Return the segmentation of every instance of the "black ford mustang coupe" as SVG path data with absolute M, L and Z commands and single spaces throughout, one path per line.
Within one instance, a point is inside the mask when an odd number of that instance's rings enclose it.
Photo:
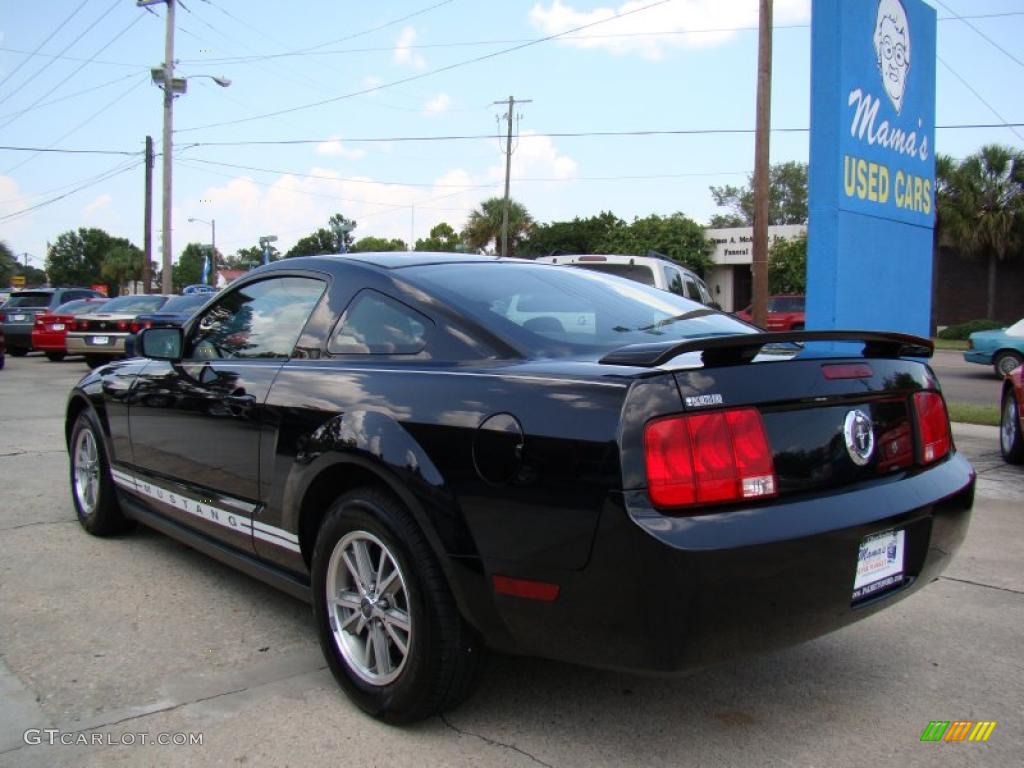
M 927 364 L 928 340 L 878 332 L 765 332 L 689 300 L 618 278 L 557 266 L 482 256 L 392 253 L 286 259 L 253 271 L 213 298 L 184 327 L 143 330 L 135 347 L 146 356 L 117 361 L 88 374 L 70 393 L 66 423 L 73 502 L 85 530 L 105 536 L 140 521 L 311 603 L 323 650 L 335 677 L 360 708 L 389 722 L 409 722 L 452 707 L 469 693 L 485 647 L 610 668 L 670 673 L 809 639 L 874 613 L 938 577 L 965 537 L 973 499 L 975 472 L 953 445 L 944 399 Z

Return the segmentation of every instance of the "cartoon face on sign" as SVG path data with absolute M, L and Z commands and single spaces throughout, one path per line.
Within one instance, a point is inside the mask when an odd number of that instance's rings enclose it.
M 909 24 L 905 10 L 900 0 L 879 0 L 873 41 L 877 57 L 877 62 L 885 90 L 897 112 L 901 112 L 904 94 L 911 61 L 911 45 Z

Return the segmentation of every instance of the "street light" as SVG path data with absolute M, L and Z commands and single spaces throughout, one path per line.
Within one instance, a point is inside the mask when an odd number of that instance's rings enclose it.
M 216 253 L 215 236 L 216 232 L 215 227 L 215 219 L 207 220 L 195 217 L 188 218 L 188 223 L 193 223 L 197 222 L 202 223 L 209 224 L 211 228 L 211 237 L 210 274 L 211 285 L 216 285 Z

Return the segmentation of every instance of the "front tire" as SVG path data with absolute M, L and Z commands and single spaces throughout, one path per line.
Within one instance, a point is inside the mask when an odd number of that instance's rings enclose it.
M 330 507 L 319 529 L 312 558 L 313 609 L 323 652 L 338 683 L 358 706 L 372 716 L 393 724 L 412 723 L 453 707 L 468 695 L 479 670 L 482 650 L 473 631 L 460 616 L 441 569 L 427 541 L 407 510 L 394 497 L 370 487 L 346 493 Z
M 90 369 L 96 369 L 105 363 L 107 359 L 105 356 L 91 355 L 86 354 L 84 358 L 87 365 Z
M 1013 388 L 1007 387 L 1004 391 L 1001 410 L 1000 435 L 1000 445 L 1002 456 L 1007 463 L 1016 464 L 1024 464 L 1024 438 L 1021 433 L 1019 408 Z
M 30 349 L 22 347 L 11 347 L 7 350 L 12 356 L 17 357 L 23 357 L 27 355 Z
M 1024 357 L 1018 353 L 1013 351 L 1003 351 L 996 356 L 993 362 L 994 373 L 1001 378 L 1008 374 L 1024 362 Z
M 86 410 L 77 417 L 72 433 L 70 443 L 70 468 L 71 494 L 79 521 L 83 528 L 92 535 L 106 536 L 129 530 L 134 523 L 123 516 L 117 501 L 102 440 L 102 433 L 93 416 Z
M 63 360 L 66 356 L 66 352 L 60 351 L 46 351 L 45 354 L 48 360 L 52 362 L 59 362 Z

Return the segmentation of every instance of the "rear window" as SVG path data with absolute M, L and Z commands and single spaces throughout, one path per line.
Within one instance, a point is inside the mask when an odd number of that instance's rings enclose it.
M 804 297 L 776 297 L 769 299 L 768 306 L 768 311 L 777 313 L 786 312 L 803 312 L 805 309 L 805 301 Z
M 496 333 L 508 335 L 535 355 L 557 357 L 607 352 L 625 345 L 754 332 L 750 326 L 694 301 L 627 280 L 574 268 L 539 264 L 473 263 L 433 265 L 403 269 L 401 274 L 447 303 L 457 307 Z
M 53 294 L 49 292 L 25 292 L 12 295 L 4 305 L 6 309 L 15 308 L 43 308 L 48 307 Z
M 212 292 L 198 292 L 192 294 L 172 297 L 160 308 L 160 312 L 169 313 L 178 313 L 193 312 L 197 310 L 204 304 L 211 299 Z
M 574 267 L 610 274 L 625 278 L 650 286 L 655 286 L 655 278 L 653 270 L 647 266 L 622 263 L 602 263 L 584 262 L 572 264 Z
M 105 313 L 133 313 L 152 312 L 161 308 L 167 300 L 167 297 L 160 295 L 133 295 L 119 297 L 111 300 L 104 304 L 99 310 Z

